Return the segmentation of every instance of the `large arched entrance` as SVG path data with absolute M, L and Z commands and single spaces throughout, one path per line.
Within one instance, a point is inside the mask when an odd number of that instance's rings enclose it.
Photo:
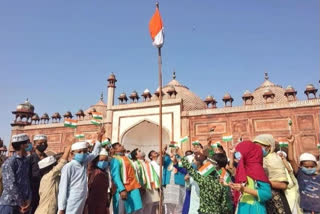
M 121 139 L 121 144 L 123 144 L 126 149 L 131 151 L 136 148 L 139 148 L 146 153 L 146 157 L 151 150 L 159 151 L 159 127 L 158 125 L 148 121 L 145 120 L 127 130 L 124 134 Z M 167 130 L 163 129 L 162 136 L 163 141 L 163 145 L 167 144 L 171 141 L 170 140 L 169 134 Z

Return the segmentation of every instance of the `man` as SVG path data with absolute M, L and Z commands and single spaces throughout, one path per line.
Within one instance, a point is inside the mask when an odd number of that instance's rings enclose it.
M 171 142 L 169 146 L 171 149 L 170 154 L 168 154 L 164 151 L 163 173 L 162 184 L 164 187 L 163 195 L 164 193 L 164 199 L 163 203 L 165 208 L 165 214 L 178 214 L 182 213 L 183 205 L 186 191 L 185 186 L 185 182 L 184 178 L 186 173 L 182 173 L 176 170 L 173 165 L 172 158 L 180 159 L 182 157 L 177 154 L 178 147 L 176 142 Z
M 31 183 L 32 193 L 31 210 L 31 214 L 33 214 L 37 208 L 39 203 L 40 198 L 39 195 L 39 190 L 41 178 L 40 170 L 38 164 L 39 161 L 43 159 L 48 156 L 44 152 L 48 146 L 47 141 L 47 136 L 43 134 L 39 134 L 34 136 L 33 141 L 33 148 L 35 148 L 35 152 L 31 153 L 30 157 L 29 155 L 28 157 L 30 161 L 31 167 Z M 28 152 L 31 152 L 30 147 L 30 143 L 27 148 Z
M 113 208 L 114 214 L 136 213 L 138 211 L 142 208 L 142 202 L 140 193 L 139 188 L 141 187 L 140 185 L 134 169 L 133 164 L 130 159 L 125 156 L 126 149 L 119 143 L 114 143 L 112 146 L 114 151 L 114 155 L 110 165 L 111 174 L 113 182 L 116 187 L 116 191 L 113 197 Z
M 160 153 L 155 152 L 157 151 L 151 150 L 148 155 L 149 159 L 151 160 L 150 164 L 152 165 L 158 176 L 160 176 L 160 166 L 158 162 L 159 154 Z
M 97 135 L 95 145 L 92 153 L 88 154 L 88 145 L 86 141 L 73 143 L 71 147 L 71 152 L 73 159 L 67 164 L 63 168 L 61 174 L 61 179 L 59 187 L 58 202 L 58 214 L 82 214 L 85 205 L 87 194 L 87 185 L 88 187 L 87 178 L 87 169 L 88 163 L 95 159 L 99 155 L 101 147 L 101 143 L 102 137 L 104 133 L 103 127 Z
M 25 149 L 29 141 L 29 137 L 25 134 L 12 135 L 12 146 L 15 152 L 13 156 L 6 160 L 2 167 L 3 185 L 3 193 L 0 199 L 0 214 L 16 214 L 25 213 L 29 211 L 31 202 L 32 194 L 30 186 L 30 165 L 29 161 L 26 157 L 26 153 Z

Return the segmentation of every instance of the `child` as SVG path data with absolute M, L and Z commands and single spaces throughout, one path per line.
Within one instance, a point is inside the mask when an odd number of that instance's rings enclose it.
M 314 213 L 315 214 L 320 213 L 320 205 L 319 201 L 320 197 L 320 175 L 316 173 L 317 165 L 317 161 L 314 155 L 308 153 L 304 153 L 300 155 L 299 162 L 299 167 L 294 159 L 293 154 L 293 150 L 295 138 L 291 135 L 288 139 L 289 145 L 288 150 L 289 150 L 288 154 L 288 158 L 296 175 L 299 184 L 300 196 L 300 206 L 303 210 L 303 213 L 308 214 Z

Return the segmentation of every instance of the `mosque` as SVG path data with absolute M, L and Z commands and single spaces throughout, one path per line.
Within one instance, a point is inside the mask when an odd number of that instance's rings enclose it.
M 252 139 L 257 135 L 264 133 L 270 133 L 280 142 L 284 141 L 291 132 L 296 138 L 296 157 L 303 152 L 310 152 L 318 156 L 317 144 L 319 140 L 320 106 L 320 99 L 317 95 L 317 90 L 312 84 L 308 84 L 304 92 L 306 100 L 298 100 L 296 96 L 297 91 L 291 86 L 284 88 L 271 82 L 266 72 L 263 83 L 252 92 L 246 90 L 242 97 L 243 104 L 239 106 L 233 106 L 233 98 L 228 92 L 222 97 L 224 107 L 218 108 L 216 99 L 209 95 L 203 100 L 184 85 L 179 82 L 174 73 L 171 81 L 163 87 L 162 93 L 163 97 L 163 141 L 165 145 L 172 141 L 179 141 L 182 137 L 189 136 L 189 141 L 181 145 L 184 150 L 189 149 L 192 141 L 199 140 L 203 145 L 207 144 L 208 137 L 221 144 L 227 150 L 240 139 Z M 35 108 L 28 100 L 17 106 L 16 110 L 12 112 L 14 117 L 11 134 L 27 133 L 31 139 L 34 135 L 42 133 L 48 135 L 48 153 L 54 153 L 61 152 L 66 144 L 73 143 L 75 130 L 64 126 L 63 119 L 78 119 L 78 126 L 75 132 L 84 134 L 86 140 L 91 140 L 98 127 L 90 123 L 93 112 L 101 112 L 103 116 L 103 124 L 106 130 L 106 137 L 110 138 L 112 142 L 120 142 L 129 150 L 139 147 L 144 151 L 158 150 L 159 138 L 159 89 L 153 93 L 146 89 L 141 95 L 134 91 L 130 94 L 121 93 L 115 104 L 116 76 L 112 73 L 107 80 L 107 102 L 103 102 L 103 95 L 98 102 L 85 110 L 80 110 L 74 115 L 69 111 L 64 114 L 53 113 L 51 117 L 45 112 L 41 117 L 35 112 Z M 233 140 L 229 142 L 222 142 L 221 138 L 225 135 L 233 135 Z M 288 125 L 288 121 L 292 121 L 292 125 Z

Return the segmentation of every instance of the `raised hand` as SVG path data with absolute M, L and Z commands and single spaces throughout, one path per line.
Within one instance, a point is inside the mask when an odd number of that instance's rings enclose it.
M 289 144 L 293 144 L 295 140 L 295 137 L 293 135 L 289 135 L 287 138 Z

